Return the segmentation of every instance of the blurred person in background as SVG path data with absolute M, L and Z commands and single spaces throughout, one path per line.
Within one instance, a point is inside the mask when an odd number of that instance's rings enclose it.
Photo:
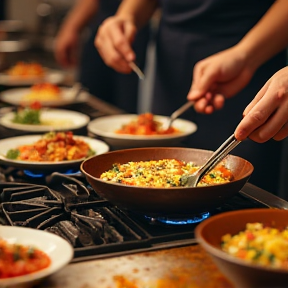
M 184 145 L 196 148 L 214 150 L 234 131 L 241 119 L 244 109 L 271 76 L 286 65 L 286 46 L 288 33 L 283 33 L 288 25 L 288 2 L 284 0 L 232 0 L 197 0 L 193 1 L 185 0 L 123 0 L 115 16 L 107 19 L 100 28 L 95 39 L 95 45 L 107 65 L 122 73 L 131 73 L 131 69 L 127 63 L 135 59 L 135 52 L 131 46 L 135 34 L 150 18 L 159 3 L 162 11 L 156 42 L 156 61 L 155 84 L 152 103 L 152 113 L 156 114 L 169 115 L 187 101 L 187 95 L 190 89 L 194 66 L 201 60 L 237 45 L 244 47 L 256 41 L 257 47 L 255 62 L 251 59 L 251 67 L 244 72 L 235 83 L 230 95 L 221 98 L 220 103 L 215 102 L 221 109 L 215 109 L 214 113 L 199 113 L 192 109 L 181 117 L 194 121 L 198 125 L 198 129 Z M 239 155 L 252 163 L 255 169 L 251 177 L 250 182 L 273 193 L 278 194 L 282 142 L 270 140 L 261 145 L 253 141 L 245 141 L 237 146 L 233 154 Z M 223 61 L 229 67 L 229 57 L 224 57 Z M 213 92 L 217 93 L 217 87 L 213 87 Z M 270 47 L 267 54 L 265 45 Z M 201 97 L 201 93 L 194 97 Z M 197 81 L 201 80 L 201 74 Z
M 1 0 L 0 3 L 0 20 L 5 20 L 6 16 L 5 14 L 6 8 L 6 0 Z
M 106 66 L 95 47 L 94 46 L 94 38 L 101 23 L 108 17 L 115 14 L 119 5 L 122 0 L 78 0 L 68 13 L 56 37 L 54 53 L 57 62 L 65 68 L 78 68 L 79 71 L 77 80 L 93 95 L 129 113 L 137 113 L 137 103 L 139 80 L 135 73 L 124 75 Z M 144 70 L 146 55 L 146 49 L 150 38 L 150 28 L 148 23 L 137 34 L 133 42 L 133 48 L 137 56 L 135 61 L 142 70 Z M 82 36 L 85 28 L 89 28 L 89 34 L 82 47 Z

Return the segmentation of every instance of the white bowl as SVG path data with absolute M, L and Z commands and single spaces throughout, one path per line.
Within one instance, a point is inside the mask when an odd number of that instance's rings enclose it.
M 65 131 L 78 129 L 83 127 L 87 125 L 90 120 L 89 116 L 79 112 L 69 110 L 59 109 L 44 109 L 46 108 L 40 110 L 40 116 L 41 122 L 46 124 L 28 124 L 14 123 L 13 120 L 15 116 L 15 112 L 6 113 L 3 117 L 0 118 L 0 124 L 5 127 L 8 128 L 22 131 L 35 132 Z
M 84 159 L 69 160 L 57 161 L 30 161 L 18 160 L 10 159 L 6 157 L 7 153 L 10 149 L 15 149 L 21 145 L 28 145 L 34 143 L 43 137 L 43 134 L 30 135 L 18 136 L 4 139 L 0 140 L 0 164 L 19 168 L 26 169 L 40 173 L 49 171 L 52 172 L 59 171 L 57 172 L 73 169 L 79 169 L 80 165 Z M 109 146 L 104 142 L 100 140 L 78 135 L 74 135 L 74 139 L 79 139 L 84 141 L 95 151 L 96 155 L 105 153 L 109 151 Z
M 170 146 L 179 145 L 187 136 L 193 134 L 197 129 L 196 124 L 190 121 L 182 119 L 176 119 L 173 123 L 173 127 L 177 128 L 181 132 L 176 134 L 154 135 L 138 135 L 118 134 L 114 132 L 122 126 L 122 125 L 127 124 L 136 119 L 139 116 L 135 114 L 122 114 L 120 115 L 104 116 L 93 120 L 87 125 L 88 132 L 93 135 L 100 138 L 111 146 L 113 147 L 126 148 L 147 147 L 164 146 Z M 156 121 L 164 123 L 169 120 L 167 116 L 154 115 Z
M 53 107 L 62 106 L 82 101 L 84 102 L 88 100 L 89 95 L 86 91 L 82 91 L 75 100 L 75 93 L 73 88 L 69 87 L 59 86 L 60 92 L 59 98 L 51 100 L 52 99 L 45 99 L 41 97 L 37 100 L 41 105 L 43 107 Z M 30 100 L 23 100 L 23 97 L 31 92 L 31 87 L 26 88 L 15 88 L 6 90 L 0 93 L 0 99 L 4 102 L 16 106 L 20 105 L 24 106 L 28 106 L 35 101 L 34 99 Z M 3 80 L 0 72 L 0 74 L 0 85 Z M 45 81 L 48 82 L 53 83 L 53 81 Z M 5 85 L 8 85 L 7 81 Z M 51 73 L 51 78 L 53 75 Z
M 51 261 L 50 266 L 40 271 L 25 275 L 21 276 L 8 278 L 4 279 L 0 279 L 0 287 L 5 287 L 22 288 L 31 287 L 37 283 L 42 279 L 54 273 L 62 268 L 66 265 L 72 260 L 74 253 L 73 248 L 67 241 L 60 237 L 52 233 L 40 230 L 29 228 L 24 227 L 6 226 L 0 226 L 0 237 L 5 240 L 9 243 L 14 244 L 14 243 L 27 246 L 27 245 L 36 247 L 44 252 L 50 257 Z

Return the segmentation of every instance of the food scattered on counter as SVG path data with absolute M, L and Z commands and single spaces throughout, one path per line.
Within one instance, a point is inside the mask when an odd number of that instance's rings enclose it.
M 9 69 L 8 68 L 7 73 L 9 76 L 24 77 L 26 78 L 31 76 L 33 77 L 37 76 L 38 77 L 43 77 L 45 73 L 45 71 L 41 64 L 34 62 L 28 63 L 21 61 L 19 61 L 13 66 Z
M 56 85 L 51 83 L 37 83 L 39 84 L 34 84 L 30 89 L 30 93 L 27 94 L 23 96 L 21 100 L 25 102 L 30 101 L 28 102 L 35 101 L 54 101 L 61 100 L 61 92 L 60 88 Z
M 105 181 L 109 181 L 127 185 L 147 187 L 177 187 L 182 186 L 181 177 L 191 174 L 200 168 L 192 162 L 186 162 L 174 159 L 163 159 L 161 160 L 157 160 L 133 162 L 132 161 L 124 164 L 115 163 L 111 169 L 101 174 L 100 178 Z M 202 178 L 198 184 L 198 186 L 205 186 L 229 182 L 233 180 L 233 175 L 231 171 L 225 167 L 223 163 L 220 163 Z
M 6 154 L 6 158 L 15 160 L 32 161 L 51 161 L 55 162 L 62 161 L 76 160 L 88 157 L 93 155 L 96 153 L 91 148 L 88 143 L 83 140 L 79 138 L 75 138 L 72 131 L 66 132 L 50 132 L 43 135 L 43 137 L 34 143 L 22 145 L 14 149 L 10 149 Z
M 222 250 L 231 255 L 257 265 L 275 268 L 288 269 L 288 230 L 286 229 L 281 230 L 271 227 L 267 227 L 262 223 L 255 222 L 257 223 L 247 223 L 244 231 L 241 231 L 235 235 L 227 234 L 222 237 L 222 245 L 221 243 Z
M 162 249 L 153 252 L 131 255 L 127 257 L 123 257 L 114 265 L 121 265 L 126 267 L 126 273 L 120 274 L 116 274 L 113 278 L 115 284 L 115 288 L 186 288 L 230 288 L 235 287 L 221 272 L 209 256 L 200 245 L 192 245 L 183 247 L 170 249 Z M 113 274 L 118 269 L 109 268 L 107 275 Z M 110 265 L 107 265 L 106 272 Z
M 133 282 L 127 279 L 122 275 L 115 275 L 113 278 L 116 284 L 117 288 L 138 288 L 139 286 L 134 283 L 135 281 Z
M 155 120 L 155 116 L 151 113 L 143 113 L 145 114 L 140 114 L 136 119 L 124 125 L 119 129 L 115 131 L 115 133 L 120 134 L 141 135 L 155 135 L 172 134 L 179 133 L 180 131 L 172 126 L 169 129 L 163 130 L 163 123 L 160 122 Z
M 29 274 L 46 268 L 50 266 L 51 262 L 50 258 L 47 254 L 40 250 L 34 247 L 30 246 L 26 246 L 18 244 L 13 244 L 9 243 L 3 239 L 0 239 L 0 279 L 20 276 Z

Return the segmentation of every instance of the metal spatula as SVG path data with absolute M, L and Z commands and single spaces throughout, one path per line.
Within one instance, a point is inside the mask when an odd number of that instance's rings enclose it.
M 180 116 L 183 113 L 195 104 L 194 103 L 193 101 L 189 101 L 186 103 L 171 114 L 171 116 L 166 120 L 168 121 L 164 123 L 162 127 L 163 130 L 168 130 L 171 126 L 174 120 Z
M 130 62 L 129 65 L 135 73 L 136 73 L 140 80 L 142 80 L 146 77 L 145 76 L 141 69 L 137 66 L 135 62 Z
M 211 156 L 201 168 L 197 170 L 194 174 L 182 176 L 180 180 L 181 181 L 181 185 L 187 187 L 196 187 L 198 183 L 205 174 L 211 170 L 222 160 L 242 141 L 238 141 L 235 137 L 233 133 Z

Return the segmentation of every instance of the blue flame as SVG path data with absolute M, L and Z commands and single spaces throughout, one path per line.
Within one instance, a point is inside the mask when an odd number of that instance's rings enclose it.
M 199 214 L 191 215 L 187 216 L 187 218 L 178 218 L 160 217 L 154 218 L 147 216 L 144 217 L 148 219 L 152 222 L 158 222 L 170 225 L 180 225 L 195 224 L 200 222 L 206 219 L 210 216 L 210 213 L 208 212 L 204 212 Z
M 32 178 L 41 178 L 45 177 L 50 174 L 51 174 L 51 172 L 43 173 L 37 173 L 36 171 L 24 170 L 24 174 Z M 81 171 L 79 170 L 70 169 L 64 172 L 60 172 L 63 174 L 68 175 L 74 176 L 72 175 L 77 174 Z

